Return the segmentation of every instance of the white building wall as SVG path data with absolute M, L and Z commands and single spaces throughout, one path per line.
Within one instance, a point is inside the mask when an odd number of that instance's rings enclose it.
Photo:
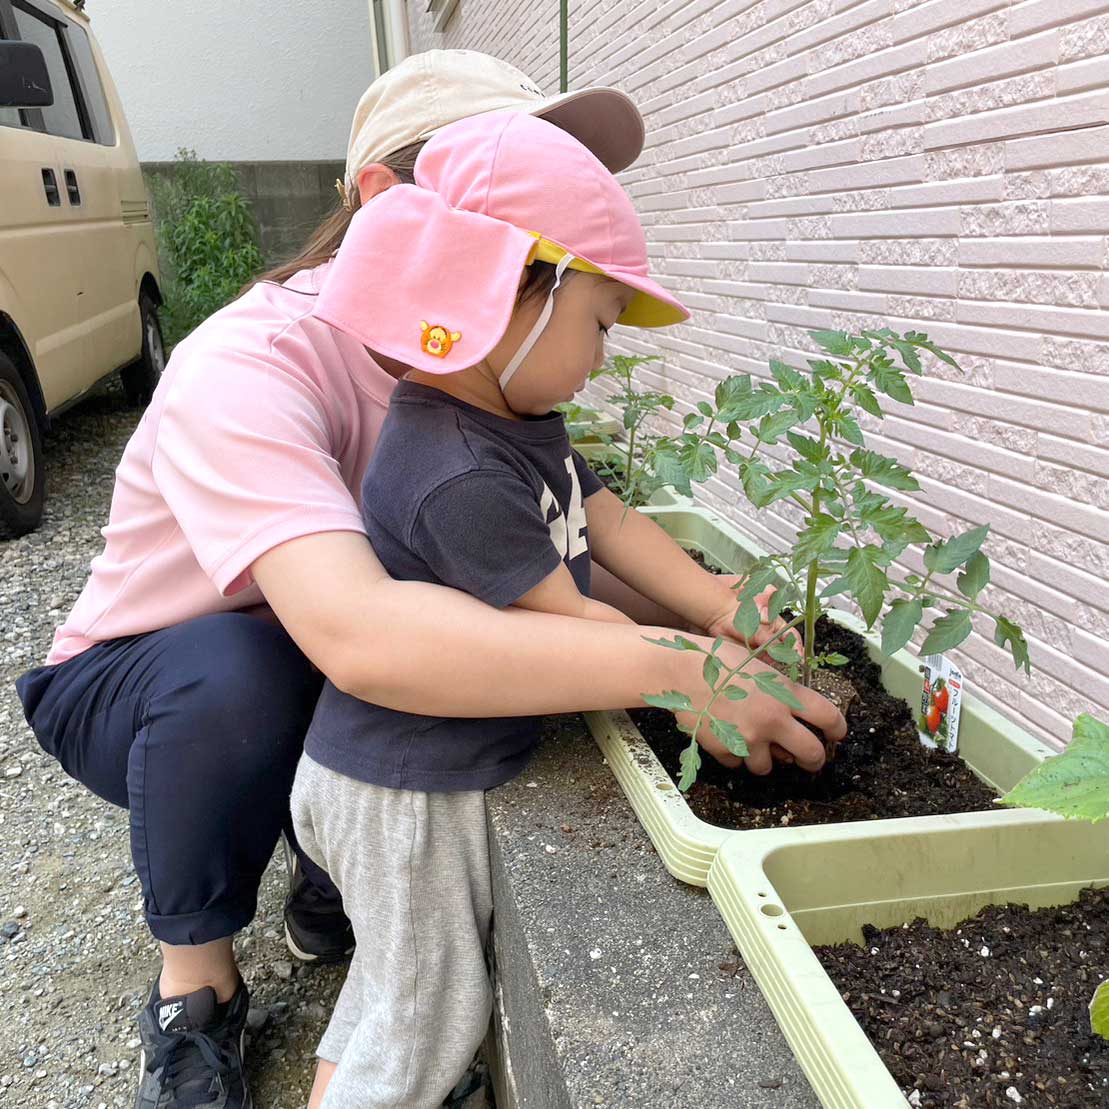
M 614 84 L 635 98 L 647 120 L 647 145 L 637 165 L 620 176 L 644 219 L 653 267 L 695 312 L 691 322 L 655 333 L 617 328 L 610 346 L 615 353 L 662 353 L 666 364 L 649 380 L 679 398 L 679 417 L 731 372 L 765 375 L 769 355 L 798 360 L 812 351 L 806 329 L 875 326 L 923 330 L 961 359 L 965 375 L 937 365 L 913 382 L 914 408 L 884 399 L 885 423 L 862 417 L 871 445 L 912 467 L 923 488 L 911 501 L 922 522 L 940 536 L 989 522 L 993 582 L 981 600 L 1023 625 L 1035 668 L 1027 679 L 991 641 L 992 620 L 953 654 L 982 698 L 1044 738 L 1064 741 L 1078 712 L 1109 718 L 1109 101 L 1109 0 L 670 0 L 606 0 L 570 7 L 570 88 Z M 409 4 L 414 51 L 435 46 L 482 49 L 513 62 L 551 93 L 558 88 L 558 6 L 463 2 L 443 34 L 430 33 L 430 17 Z M 800 520 L 788 502 L 756 514 L 728 480 L 715 480 L 699 496 L 776 550 L 789 544 Z
M 308 0 L 296 4 L 248 0 L 191 0 L 187 3 L 166 3 L 149 0 L 93 0 L 87 10 L 116 84 L 142 161 L 172 160 L 179 147 L 193 148 L 202 159 L 238 161 L 328 160 L 345 157 L 351 118 L 357 101 L 374 76 L 367 0 Z

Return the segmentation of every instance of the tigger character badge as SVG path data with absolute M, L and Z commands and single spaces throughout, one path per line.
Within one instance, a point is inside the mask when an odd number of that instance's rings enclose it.
M 458 342 L 462 337 L 460 332 L 450 331 L 439 325 L 430 326 L 426 321 L 420 320 L 420 326 L 422 334 L 421 345 L 423 351 L 433 356 L 444 357 L 451 351 L 453 344 Z

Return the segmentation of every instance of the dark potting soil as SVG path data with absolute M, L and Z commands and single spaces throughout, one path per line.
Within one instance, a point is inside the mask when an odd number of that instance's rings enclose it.
M 880 667 L 869 659 L 863 638 L 823 616 L 816 624 L 817 649 L 846 655 L 850 663 L 834 670 L 852 681 L 859 695 L 847 711 L 848 734 L 824 769 L 813 775 L 792 766 L 778 765 L 770 776 L 760 777 L 726 769 L 704 753 L 698 779 L 685 796 L 695 814 L 708 822 L 730 828 L 758 828 L 785 825 L 806 825 L 993 809 L 995 794 L 955 755 L 922 747 L 909 704 L 890 695 L 880 683 Z M 632 718 L 674 781 L 680 777 L 680 754 L 690 739 L 676 728 L 672 714 L 664 710 L 645 708 L 631 711 Z
M 888 930 L 864 929 L 866 947 L 844 944 L 815 949 L 823 965 L 906 1096 L 915 1088 L 920 1107 L 963 1109 L 1012 1106 L 1019 1103 L 1036 1109 L 1046 1106 L 1080 1109 L 1109 1105 L 1109 1042 L 1091 1033 L 1087 1006 L 1096 986 L 1109 972 L 1109 890 L 1086 890 L 1074 905 L 1034 911 L 1015 905 L 989 907 L 951 931 L 936 930 L 918 918 L 913 924 Z

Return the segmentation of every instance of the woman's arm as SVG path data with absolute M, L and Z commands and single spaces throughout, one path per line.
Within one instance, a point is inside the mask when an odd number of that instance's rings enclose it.
M 667 635 L 667 629 L 634 627 L 517 610 L 499 611 L 460 592 L 424 583 L 395 581 L 385 573 L 365 537 L 351 532 L 326 532 L 295 538 L 268 551 L 252 564 L 252 574 L 279 620 L 309 658 L 339 688 L 362 699 L 407 712 L 464 717 L 525 715 L 619 708 L 640 703 L 641 694 L 680 688 L 698 706 L 708 698 L 698 653 L 667 650 L 646 642 L 643 635 Z M 825 762 L 820 740 L 774 698 L 754 690 L 743 702 L 719 701 L 713 710 L 738 726 L 751 749 L 745 764 L 756 774 L 771 770 L 770 743 L 785 747 L 802 767 L 815 770 Z M 804 707 L 802 716 L 837 741 L 847 732 L 842 715 L 823 697 L 798 685 L 792 688 Z M 718 761 L 733 766 L 739 763 L 705 727 L 698 741 Z M 728 643 L 723 651 L 735 651 L 735 665 L 746 651 Z

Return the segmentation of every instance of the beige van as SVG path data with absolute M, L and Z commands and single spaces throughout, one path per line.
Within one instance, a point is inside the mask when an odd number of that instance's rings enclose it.
M 117 369 L 130 402 L 146 403 L 165 363 L 156 307 L 161 303 L 153 226 L 134 146 L 117 94 L 78 0 L 0 0 L 0 540 L 34 530 L 41 518 L 45 489 L 41 439 L 51 419 Z

